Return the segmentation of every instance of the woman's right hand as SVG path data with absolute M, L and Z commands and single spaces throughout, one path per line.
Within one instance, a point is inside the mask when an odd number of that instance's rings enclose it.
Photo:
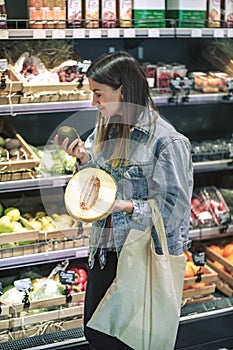
M 80 163 L 83 164 L 87 163 L 90 159 L 90 156 L 85 147 L 85 143 L 79 138 L 75 139 L 68 147 L 68 143 L 69 141 L 68 137 L 64 139 L 64 141 L 60 144 L 59 145 L 58 139 L 58 135 L 55 135 L 54 139 L 54 143 L 62 147 L 69 155 L 79 159 Z

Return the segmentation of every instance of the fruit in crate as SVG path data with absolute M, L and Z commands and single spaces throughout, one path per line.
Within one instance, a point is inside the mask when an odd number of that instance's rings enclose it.
M 14 207 L 8 207 L 8 208 L 4 210 L 4 214 L 8 216 L 12 221 L 18 221 L 20 218 L 20 214 L 21 216 L 19 209 Z
M 27 224 L 37 230 L 48 231 L 55 231 L 61 229 L 67 229 L 72 228 L 76 221 L 72 218 L 72 217 L 65 213 L 59 214 L 55 213 L 51 215 L 47 215 L 47 213 L 43 211 L 38 211 L 34 216 L 30 213 L 26 213 L 22 215 L 24 224 L 26 225 Z
M 13 224 L 9 217 L 10 216 L 3 215 L 0 219 L 0 233 L 4 233 L 13 232 L 14 225 Z
M 0 162 L 3 162 L 17 160 L 22 160 L 27 159 L 27 155 L 23 149 L 22 146 L 21 142 L 16 138 L 11 138 L 6 135 L 7 134 L 2 133 L 0 136 Z
M 68 286 L 68 290 L 70 294 L 71 294 L 82 291 L 86 291 L 86 288 L 88 276 L 87 270 L 83 267 L 76 267 L 75 266 L 68 268 L 69 271 L 73 271 L 75 274 L 75 283 L 71 285 Z

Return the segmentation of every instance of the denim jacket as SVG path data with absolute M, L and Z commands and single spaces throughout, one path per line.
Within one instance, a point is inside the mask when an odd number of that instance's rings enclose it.
M 116 199 L 133 200 L 134 210 L 132 215 L 122 212 L 112 213 L 112 226 L 113 238 L 112 247 L 114 246 L 118 255 L 130 229 L 135 228 L 144 231 L 147 226 L 152 226 L 151 213 L 151 209 L 147 201 L 148 197 L 154 199 L 163 217 L 169 252 L 172 254 L 177 255 L 188 249 L 190 242 L 188 236 L 190 221 L 190 213 L 191 199 L 193 187 L 193 173 L 190 142 L 185 136 L 180 133 L 167 121 L 162 117 L 158 115 L 156 122 L 156 128 L 151 128 L 149 116 L 144 114 L 143 119 L 138 122 L 131 131 L 130 140 L 130 151 L 129 162 L 127 166 L 112 168 L 110 162 L 98 155 L 94 154 L 92 150 L 95 135 L 95 131 L 89 136 L 85 143 L 87 149 L 91 156 L 91 160 L 82 167 L 97 167 L 102 169 L 111 174 L 115 180 L 117 185 L 117 190 Z M 103 233 L 106 220 L 99 220 L 92 223 L 92 230 L 90 240 L 90 253 L 89 258 L 90 268 L 94 263 L 94 258 L 98 248 L 100 248 L 101 236 Z M 154 227 L 152 233 L 157 254 L 163 253 Z M 148 147 L 148 140 L 150 137 L 150 142 Z M 109 242 L 111 250 L 111 242 Z

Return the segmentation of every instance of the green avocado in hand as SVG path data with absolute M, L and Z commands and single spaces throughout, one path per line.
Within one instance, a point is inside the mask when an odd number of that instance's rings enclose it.
M 58 141 L 60 145 L 64 140 L 64 139 L 68 137 L 69 140 L 68 145 L 69 146 L 73 141 L 79 137 L 79 136 L 75 128 L 68 126 L 60 126 L 57 132 L 58 136 Z

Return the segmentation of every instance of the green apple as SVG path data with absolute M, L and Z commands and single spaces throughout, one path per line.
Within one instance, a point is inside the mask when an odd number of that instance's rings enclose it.
M 19 209 L 15 207 L 8 207 L 6 210 L 5 208 L 4 215 L 7 215 L 11 220 L 12 221 L 17 221 L 19 220 L 21 215 Z
M 5 215 L 0 218 L 0 233 L 5 233 L 12 232 L 13 230 L 13 224 L 8 216 Z

